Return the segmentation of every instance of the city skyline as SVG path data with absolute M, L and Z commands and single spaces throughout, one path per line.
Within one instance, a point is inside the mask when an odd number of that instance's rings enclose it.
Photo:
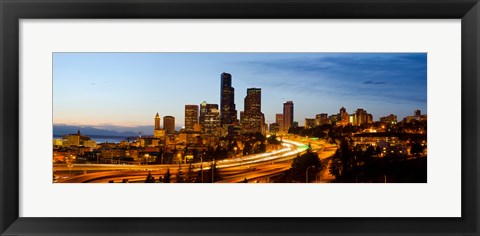
M 234 98 L 238 119 L 244 105 L 244 99 L 248 88 L 258 88 L 262 90 L 262 111 L 265 115 L 265 123 L 275 123 L 275 114 L 282 113 L 284 101 L 291 101 L 295 102 L 294 119 L 302 126 L 305 118 L 311 118 L 320 113 L 337 114 L 340 107 L 345 107 L 350 114 L 361 108 L 365 109 L 374 116 L 374 121 L 393 113 L 400 118 L 411 115 L 415 109 L 420 109 L 423 113 L 427 113 L 426 64 L 426 54 L 421 53 L 248 53 L 54 53 L 53 85 L 54 89 L 54 124 L 79 125 L 101 127 L 105 125 L 131 127 L 152 125 L 152 116 L 158 112 L 162 116 L 175 116 L 176 126 L 183 126 L 185 105 L 199 105 L 204 101 L 210 104 L 220 104 L 220 74 L 224 72 L 231 74 L 231 86 L 236 90 Z

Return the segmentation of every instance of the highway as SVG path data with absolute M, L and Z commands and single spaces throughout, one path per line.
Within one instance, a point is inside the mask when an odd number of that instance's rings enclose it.
M 222 179 L 219 183 L 228 183 L 243 182 L 246 178 L 250 183 L 261 178 L 266 178 L 277 175 L 289 169 L 292 161 L 298 154 L 305 153 L 308 148 L 309 143 L 314 151 L 324 151 L 325 146 L 323 141 L 306 142 L 290 139 L 283 139 L 282 148 L 271 152 L 249 155 L 240 157 L 221 160 L 215 162 Z M 69 166 L 65 164 L 58 164 L 53 167 L 54 173 L 61 172 L 65 173 L 94 172 L 85 174 L 76 175 L 66 179 L 61 179 L 56 182 L 61 183 L 103 183 L 111 181 L 120 182 L 124 179 L 128 179 L 129 182 L 144 182 L 149 172 L 156 178 L 163 176 L 168 168 L 174 177 L 180 166 L 185 175 L 190 164 L 136 165 L 87 164 L 76 164 Z M 204 162 L 202 163 L 192 163 L 193 171 L 209 170 L 211 162 Z

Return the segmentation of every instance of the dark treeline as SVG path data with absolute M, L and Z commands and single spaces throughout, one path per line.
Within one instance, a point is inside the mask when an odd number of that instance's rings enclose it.
M 280 176 L 274 179 L 274 182 L 281 183 L 305 183 L 307 180 L 307 167 L 308 169 L 308 182 L 314 182 L 317 178 L 320 171 L 325 167 L 325 163 L 321 162 L 316 153 L 309 151 L 306 153 L 298 156 L 294 158 L 290 169 L 286 171 Z
M 364 150 L 352 148 L 351 141 L 342 138 L 340 145 L 332 159 L 330 167 L 330 171 L 336 178 L 335 182 L 348 183 L 381 183 L 386 182 L 409 183 L 427 183 L 427 157 L 409 158 L 405 155 L 394 154 L 388 154 L 380 158 L 376 156 L 381 152 L 378 148 L 376 149 L 371 146 Z M 422 146 L 416 146 L 418 152 L 420 154 Z
M 190 164 L 185 171 L 180 165 L 178 168 L 176 175 L 172 175 L 168 168 L 163 175 L 155 176 L 149 172 L 145 179 L 145 183 L 210 183 L 220 181 L 221 177 L 215 162 L 211 163 L 205 163 L 202 167 L 208 166 L 208 169 L 197 171 L 193 171 L 193 165 Z M 211 180 L 213 176 L 213 181 Z

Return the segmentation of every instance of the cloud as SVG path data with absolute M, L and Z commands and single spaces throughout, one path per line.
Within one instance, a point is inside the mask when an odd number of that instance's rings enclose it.
M 359 77 L 397 77 L 401 75 L 409 74 L 426 71 L 426 55 L 422 53 L 354 53 L 326 54 L 320 53 L 318 54 L 308 54 L 303 56 L 297 55 L 288 58 L 276 59 L 267 61 L 263 60 L 255 60 L 243 62 L 250 67 L 256 67 L 259 72 L 272 71 L 278 72 L 279 71 L 296 73 L 325 74 L 333 75 L 339 79 L 345 79 L 346 75 L 353 75 L 356 77 L 350 77 L 352 80 Z
M 366 81 L 362 83 L 365 84 L 372 84 L 377 85 L 386 84 L 386 82 L 380 81 Z
M 347 53 L 331 54 L 318 53 L 314 54 L 294 54 L 290 57 L 286 57 L 279 59 L 243 61 L 243 65 L 254 70 L 249 79 L 261 83 L 259 86 L 270 86 L 283 90 L 284 92 L 305 93 L 324 96 L 325 98 L 340 99 L 353 96 L 366 102 L 382 101 L 396 103 L 402 102 L 411 103 L 426 103 L 427 63 L 427 57 L 425 53 Z

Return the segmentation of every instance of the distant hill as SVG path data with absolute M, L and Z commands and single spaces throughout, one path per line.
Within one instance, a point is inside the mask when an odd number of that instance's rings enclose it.
M 107 130 L 90 127 L 86 126 L 82 126 L 58 125 L 53 125 L 53 135 L 56 136 L 60 136 L 64 135 L 77 133 L 78 129 L 82 135 L 91 136 L 104 136 L 119 137 L 123 137 L 138 136 L 138 133 L 130 131 L 125 131 L 121 132 L 112 130 Z

